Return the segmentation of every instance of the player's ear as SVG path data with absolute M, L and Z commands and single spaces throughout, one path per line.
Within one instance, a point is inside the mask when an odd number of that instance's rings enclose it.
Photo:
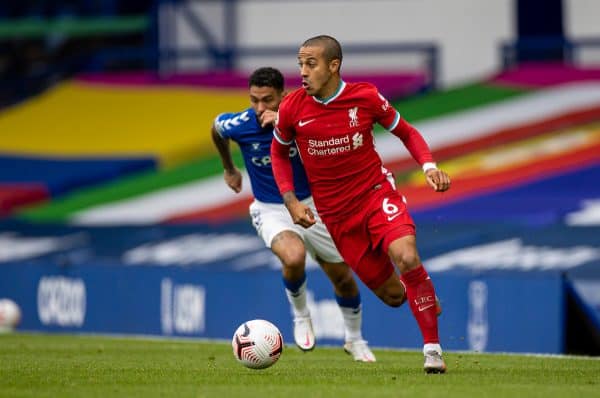
M 340 60 L 338 59 L 332 59 L 329 64 L 329 68 L 331 73 L 338 73 L 340 68 Z

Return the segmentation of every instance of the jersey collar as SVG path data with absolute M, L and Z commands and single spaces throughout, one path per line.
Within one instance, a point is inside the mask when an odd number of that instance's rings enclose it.
M 342 80 L 341 79 L 338 87 L 335 93 L 329 97 L 328 98 L 320 99 L 314 96 L 312 97 L 315 101 L 324 105 L 328 104 L 334 100 L 341 94 L 344 89 L 346 85 L 346 83 Z

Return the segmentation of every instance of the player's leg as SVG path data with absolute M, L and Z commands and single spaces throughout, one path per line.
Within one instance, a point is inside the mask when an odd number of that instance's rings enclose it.
M 392 307 L 399 307 L 406 302 L 406 288 L 404 284 L 397 274 L 394 273 L 380 285 L 371 289 L 380 300 Z M 436 295 L 436 313 L 438 317 L 442 312 L 441 304 Z M 387 261 L 387 257 L 386 259 L 383 261 Z
M 404 284 L 397 274 L 393 273 L 382 283 L 379 286 L 371 288 L 377 297 L 386 304 L 392 307 L 399 307 L 406 302 L 406 288 Z M 439 316 L 442 311 L 440 303 L 436 295 L 436 305 L 437 315 Z M 387 262 L 388 258 L 386 257 L 382 262 Z
M 352 266 L 352 270 L 360 277 L 362 281 L 384 301 L 393 306 L 399 306 L 404 300 L 404 290 L 387 255 L 370 250 L 369 243 L 362 234 L 355 232 L 362 229 L 345 228 L 332 225 L 332 235 L 336 236 L 339 250 Z M 365 341 L 361 338 L 361 340 L 347 341 L 343 348 L 357 360 L 364 356 L 364 351 L 368 348 Z M 343 314 L 347 314 L 345 321 L 349 321 L 352 311 L 345 311 L 343 307 L 358 308 L 358 301 L 351 305 L 338 300 Z M 335 287 L 335 278 L 328 274 Z M 362 315 L 356 319 L 362 321 Z M 361 315 L 360 311 L 357 315 Z
M 378 298 L 386 304 L 392 307 L 398 307 L 402 305 L 406 300 L 406 290 L 403 284 L 396 273 L 393 273 L 380 285 L 372 290 Z
M 422 333 L 424 341 L 424 350 L 425 362 L 424 369 L 429 373 L 443 373 L 447 369 L 442 357 L 442 351 L 439 338 L 437 317 L 440 310 L 438 304 L 434 286 L 427 272 L 421 262 L 416 247 L 416 239 L 414 235 L 405 235 L 393 240 L 388 247 L 388 253 L 392 261 L 400 271 L 402 281 L 406 287 L 406 292 L 410 307 Z
M 309 316 L 309 312 L 306 304 L 306 286 L 305 259 L 306 253 L 303 241 L 295 232 L 286 230 L 279 233 L 275 236 L 271 242 L 271 250 L 279 259 L 282 265 L 282 277 L 286 290 L 287 295 L 293 310 L 294 315 L 304 317 Z
M 362 319 L 362 309 L 361 300 L 358 287 L 350 269 L 345 263 L 329 263 L 318 259 L 320 265 L 333 285 L 336 300 L 341 310 L 344 320 L 346 341 L 358 340 L 362 339 L 361 325 Z
M 305 265 L 306 259 L 306 249 L 303 241 L 299 234 L 295 232 L 295 227 L 283 205 L 263 203 L 255 200 L 250 207 L 253 225 L 265 243 L 279 259 L 282 265 L 282 279 L 287 297 L 291 308 L 294 321 L 294 339 L 299 348 L 306 351 L 314 349 L 315 344 L 315 337 L 310 316 L 310 312 L 307 306 Z
M 373 247 L 380 247 L 379 252 L 388 258 L 394 264 L 401 274 L 400 279 L 406 291 L 406 298 L 423 336 L 426 361 L 425 370 L 429 372 L 444 372 L 446 368 L 441 356 L 442 352 L 439 339 L 437 317 L 439 308 L 435 291 L 433 284 L 419 257 L 416 246 L 415 225 L 406 207 L 405 199 L 393 187 L 384 185 L 379 192 L 379 200 L 375 200 L 371 203 L 378 204 L 378 208 L 373 208 L 368 223 L 369 234 Z
M 319 261 L 322 268 L 334 286 L 335 297 L 342 314 L 345 328 L 345 339 L 344 350 L 351 355 L 356 361 L 367 362 L 375 362 L 376 358 L 370 349 L 367 343 L 362 336 L 362 304 L 359 289 L 351 270 L 345 263 L 332 263 Z
M 404 300 L 405 290 L 407 299 L 411 301 L 411 292 L 415 295 L 412 287 L 407 286 L 405 278 L 399 279 L 394 270 L 394 266 L 390 257 L 387 252 L 388 244 L 385 237 L 393 237 L 390 232 L 397 233 L 401 236 L 405 236 L 407 231 L 414 234 L 414 224 L 409 216 L 405 211 L 405 206 L 402 199 L 395 190 L 390 190 L 381 194 L 381 204 L 375 200 L 371 202 L 375 207 L 349 218 L 343 223 L 327 225 L 340 252 L 355 272 L 367 286 L 385 302 L 393 306 L 400 306 Z M 395 210 L 391 218 L 389 213 L 391 208 Z M 401 221 L 400 228 L 394 224 Z M 435 323 L 437 339 L 437 319 Z M 364 228 L 365 218 L 368 227 Z M 394 204 L 389 201 L 392 196 Z M 412 228 L 402 228 L 408 226 Z M 381 211 L 377 212 L 378 207 Z
M 306 252 L 304 243 L 298 234 L 294 232 L 286 230 L 281 232 L 274 237 L 271 243 L 271 251 L 280 259 L 282 266 L 282 275 L 285 288 L 286 294 L 291 305 L 294 318 L 294 335 L 295 341 L 299 348 L 305 351 L 313 350 L 315 343 L 315 337 L 306 298 L 306 275 L 305 270 Z
M 362 304 L 359 289 L 351 269 L 343 260 L 327 228 L 320 219 L 311 198 L 303 201 L 311 207 L 318 223 L 304 231 L 304 239 L 306 243 L 307 249 L 312 256 L 318 262 L 333 285 L 335 297 L 343 317 L 345 332 L 345 341 L 344 348 L 356 361 L 373 362 L 377 360 L 362 337 Z

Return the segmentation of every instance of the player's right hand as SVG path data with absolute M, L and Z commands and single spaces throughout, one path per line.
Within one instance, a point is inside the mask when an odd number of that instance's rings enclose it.
M 305 228 L 309 228 L 316 223 L 315 217 L 310 207 L 299 201 L 295 201 L 295 202 L 287 204 L 286 205 L 294 223 L 300 225 Z
M 239 193 L 242 188 L 242 175 L 239 169 L 235 168 L 231 170 L 224 170 L 224 179 L 226 183 L 235 193 Z
M 268 125 L 275 125 L 275 121 L 277 116 L 277 112 L 267 109 L 261 114 L 259 119 L 260 121 L 261 127 L 265 127 Z

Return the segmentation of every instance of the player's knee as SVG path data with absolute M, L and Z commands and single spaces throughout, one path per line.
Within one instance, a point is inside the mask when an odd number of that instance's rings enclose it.
M 401 306 L 402 303 L 403 302 L 390 297 L 387 297 L 384 301 L 384 303 L 391 307 L 396 308 Z
M 285 269 L 304 269 L 306 258 L 306 251 L 303 240 L 294 232 L 290 231 L 283 231 L 274 237 L 271 242 L 271 250 L 279 259 Z
M 400 307 L 405 300 L 402 298 L 397 296 L 382 294 L 384 295 L 378 295 L 378 296 L 382 302 L 391 307 Z
M 392 259 L 401 272 L 405 272 L 413 269 L 419 266 L 420 262 L 420 259 L 416 250 L 405 250 L 401 252 L 392 253 Z
M 398 307 L 402 305 L 406 300 L 406 294 L 404 286 L 400 282 L 394 275 L 387 282 L 374 291 L 377 296 L 387 305 L 393 307 Z
M 387 292 L 383 299 L 384 303 L 391 307 L 400 307 L 406 300 L 406 296 L 404 291 L 393 291 L 391 292 Z
M 277 236 L 280 238 L 275 240 L 277 241 L 271 245 L 271 250 L 280 260 L 284 269 L 292 270 L 299 269 L 304 269 L 306 258 L 306 251 L 303 242 L 297 237 L 291 233 L 287 234 L 283 233 Z
M 302 248 L 294 249 L 290 249 L 285 251 L 285 252 L 280 254 L 280 258 L 282 263 L 284 267 L 288 268 L 297 269 L 304 269 L 305 265 L 306 257 L 306 253 Z
M 399 294 L 393 295 L 388 296 L 388 301 L 385 303 L 392 307 L 400 307 L 406 300 L 406 295 L 402 293 L 403 294 Z

